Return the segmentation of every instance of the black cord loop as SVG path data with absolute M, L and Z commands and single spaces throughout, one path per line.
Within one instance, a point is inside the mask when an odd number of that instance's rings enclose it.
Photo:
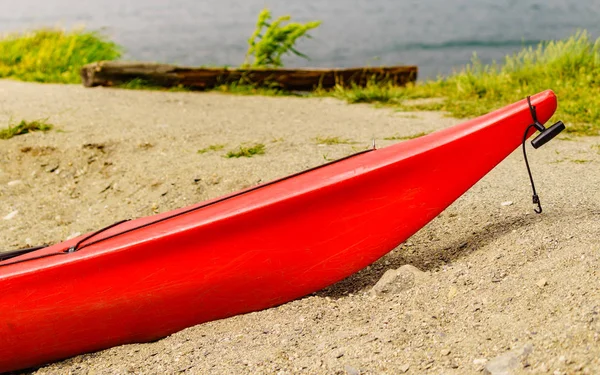
M 529 132 L 532 127 L 538 130 L 542 131 L 546 128 L 538 121 L 536 113 L 536 108 L 531 103 L 530 98 L 528 95 L 527 100 L 532 118 L 534 123 L 530 125 L 526 128 L 523 138 L 522 142 L 522 146 L 523 154 L 532 189 L 533 193 L 532 198 L 533 204 L 538 205 L 534 210 L 537 214 L 541 214 L 543 210 L 541 204 L 539 196 L 537 194 L 532 174 L 528 160 L 526 150 L 526 144 L 527 136 Z
M 533 210 L 538 214 L 542 214 L 542 208 L 540 200 L 537 194 L 533 178 L 527 156 L 526 149 L 526 142 L 528 133 L 531 128 L 536 126 L 532 124 L 527 127 L 527 128 L 524 134 L 522 144 L 522 148 L 525 162 L 531 185 L 533 193 L 532 198 L 533 204 L 537 204 L 537 207 Z

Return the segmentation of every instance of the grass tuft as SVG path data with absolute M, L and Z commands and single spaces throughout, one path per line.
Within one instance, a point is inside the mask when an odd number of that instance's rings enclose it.
M 238 149 L 229 151 L 224 157 L 228 158 L 252 157 L 256 155 L 261 155 L 265 153 L 265 145 L 260 143 L 250 146 L 246 146 L 240 145 Z
M 319 137 L 314 138 L 315 143 L 318 144 L 330 145 L 343 144 L 355 144 L 358 143 L 349 139 L 345 139 L 335 136 L 337 137 L 321 137 L 317 136 Z
M 196 152 L 199 154 L 203 154 L 206 153 L 210 151 L 219 151 L 221 150 L 226 146 L 222 144 L 214 144 L 202 149 L 200 149 Z
M 227 84 L 223 84 L 215 87 L 211 89 L 211 91 L 222 92 L 222 93 L 244 95 L 251 95 L 274 96 L 299 96 L 299 95 L 283 89 L 277 85 L 273 84 L 269 86 L 260 86 L 246 82 L 242 81 Z
M 418 133 L 406 136 L 397 136 L 385 137 L 384 140 L 408 140 L 413 139 L 424 136 L 429 134 L 431 132 L 421 132 L 419 133 Z
M 120 57 L 122 48 L 98 33 L 80 29 L 69 31 L 54 29 L 42 29 L 24 33 L 14 33 L 0 36 L 0 78 L 11 78 L 25 81 L 63 83 L 81 83 L 80 70 L 83 65 L 100 60 L 114 60 Z
M 117 87 L 122 89 L 135 90 L 163 91 L 172 92 L 184 92 L 193 91 L 193 89 L 182 85 L 172 86 L 174 87 L 168 87 L 160 86 L 146 80 L 139 78 L 135 78 L 131 80 L 116 86 Z
M 389 83 L 376 83 L 371 80 L 365 87 L 361 87 L 354 84 L 350 87 L 345 87 L 337 84 L 331 91 L 319 90 L 316 91 L 316 95 L 329 95 L 339 99 L 344 100 L 351 104 L 358 103 L 378 103 L 391 105 L 394 104 L 399 104 L 407 97 L 407 90 L 401 87 L 395 86 Z
M 53 125 L 46 122 L 46 120 L 40 120 L 28 121 L 22 120 L 18 124 L 13 126 L 9 125 L 6 129 L 0 129 L 0 139 L 4 139 L 4 140 L 12 138 L 18 135 L 22 135 L 36 131 L 41 131 L 45 132 L 51 130 L 53 127 Z

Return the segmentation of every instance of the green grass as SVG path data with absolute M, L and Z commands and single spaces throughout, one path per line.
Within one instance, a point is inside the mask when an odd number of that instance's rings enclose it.
M 418 133 L 406 136 L 397 136 L 385 137 L 384 140 L 408 140 L 424 136 L 430 133 L 431 132 L 422 132 Z
M 222 144 L 214 144 L 202 149 L 200 149 L 196 152 L 199 154 L 203 154 L 206 153 L 210 151 L 219 151 L 221 150 L 226 146 Z
M 261 155 L 265 153 L 266 145 L 258 143 L 251 146 L 240 145 L 238 149 L 229 151 L 224 157 L 228 158 L 252 157 L 256 155 Z
M 146 80 L 139 78 L 135 78 L 131 80 L 122 84 L 115 86 L 122 89 L 137 90 L 150 90 L 174 92 L 184 92 L 193 91 L 193 89 L 182 85 L 175 86 L 169 87 L 160 86 Z
M 260 86 L 251 84 L 244 82 L 235 82 L 233 83 L 220 85 L 215 87 L 209 90 L 213 91 L 231 94 L 246 95 L 280 96 L 299 96 L 299 95 L 286 90 L 282 89 L 275 84 L 268 86 Z
M 314 140 L 316 144 L 330 145 L 345 144 L 356 144 L 356 142 L 349 139 L 346 139 L 338 137 L 322 137 L 318 136 L 314 138 Z
M 26 81 L 64 83 L 80 83 L 80 69 L 83 65 L 100 60 L 113 60 L 119 58 L 121 54 L 121 48 L 113 42 L 96 32 L 80 30 L 67 31 L 55 29 L 42 29 L 24 33 L 14 33 L 0 36 L 0 78 L 11 78 Z
M 332 90 L 325 90 L 321 89 L 316 91 L 314 95 L 321 96 L 332 96 L 339 99 L 347 101 L 349 103 L 374 103 L 390 105 L 399 104 L 405 99 L 407 98 L 408 92 L 405 88 L 396 86 L 389 83 L 376 83 L 371 80 L 365 87 L 361 87 L 354 84 L 350 87 L 345 87 L 337 84 Z
M 520 100 L 529 95 L 551 88 L 559 97 L 559 106 L 556 116 L 568 124 L 567 132 L 585 135 L 598 135 L 600 130 L 600 40 L 593 41 L 586 32 L 582 31 L 564 40 L 545 42 L 533 47 L 526 48 L 515 54 L 506 57 L 502 66 L 481 64 L 475 56 L 473 62 L 460 72 L 449 77 L 414 87 L 411 96 L 442 96 L 446 98 L 440 109 L 460 118 L 482 115 L 504 105 Z
M 4 140 L 12 138 L 18 135 L 22 135 L 36 131 L 41 131 L 45 132 L 51 130 L 53 127 L 53 125 L 46 122 L 46 120 L 39 120 L 29 121 L 21 120 L 18 124 L 14 125 L 10 125 L 4 129 L 0 129 L 0 139 L 4 139 Z
M 541 43 L 536 47 L 523 48 L 520 52 L 507 56 L 501 64 L 482 64 L 475 54 L 471 63 L 459 71 L 447 77 L 401 88 L 392 87 L 388 85 L 371 85 L 364 88 L 357 87 L 347 88 L 339 87 L 325 94 L 344 99 L 351 103 L 363 102 L 392 104 L 403 110 L 441 110 L 456 118 L 469 118 L 479 116 L 544 90 L 551 89 L 557 94 L 559 105 L 554 118 L 563 120 L 567 125 L 567 132 L 576 135 L 600 135 L 600 39 L 592 40 L 587 32 L 581 31 L 566 39 Z M 407 106 L 402 105 L 403 100 L 419 98 L 444 98 L 443 102 L 436 102 Z

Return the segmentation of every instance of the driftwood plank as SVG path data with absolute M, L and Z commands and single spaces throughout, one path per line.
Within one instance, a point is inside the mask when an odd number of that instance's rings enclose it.
M 318 87 L 330 88 L 338 84 L 346 86 L 353 85 L 364 86 L 371 80 L 378 82 L 389 82 L 400 86 L 416 80 L 417 76 L 417 66 L 368 67 L 339 69 L 244 69 L 180 67 L 173 65 L 135 62 L 103 61 L 84 66 L 81 71 L 81 75 L 84 86 L 88 87 L 99 86 L 113 86 L 123 84 L 135 79 L 140 79 L 150 84 L 165 87 L 183 86 L 195 89 L 205 89 L 224 84 L 239 83 L 260 86 L 276 86 L 284 89 L 301 91 L 312 90 Z

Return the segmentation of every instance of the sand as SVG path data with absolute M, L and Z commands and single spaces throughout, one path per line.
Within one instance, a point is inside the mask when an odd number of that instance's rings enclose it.
M 122 346 L 65 360 L 33 371 L 37 374 L 126 374 L 186 373 L 191 374 L 465 374 L 493 370 L 494 358 L 522 350 L 514 368 L 517 374 L 600 373 L 600 188 L 600 138 L 561 138 L 529 154 L 545 212 L 534 215 L 528 179 L 519 149 L 432 222 L 374 265 L 327 289 L 278 307 L 196 326 L 153 343 Z M 57 129 L 0 140 L 0 249 L 7 250 L 57 241 L 96 229 L 122 219 L 144 216 L 173 209 L 306 169 L 370 146 L 374 138 L 379 148 L 397 142 L 384 137 L 407 136 L 451 126 L 459 121 L 434 112 L 396 112 L 367 105 L 349 105 L 331 98 L 235 96 L 212 93 L 176 93 L 95 88 L 66 85 L 42 85 L 0 80 L 0 123 L 47 118 Z M 409 271 L 384 295 L 375 295 L 370 291 L 385 272 L 409 264 L 424 272 L 414 277 Z M 264 143 L 266 153 L 249 158 L 226 158 L 222 156 L 242 144 Z M 326 145 L 318 144 L 315 138 L 338 137 L 353 143 Z M 212 145 L 224 145 L 219 151 L 196 152 Z

